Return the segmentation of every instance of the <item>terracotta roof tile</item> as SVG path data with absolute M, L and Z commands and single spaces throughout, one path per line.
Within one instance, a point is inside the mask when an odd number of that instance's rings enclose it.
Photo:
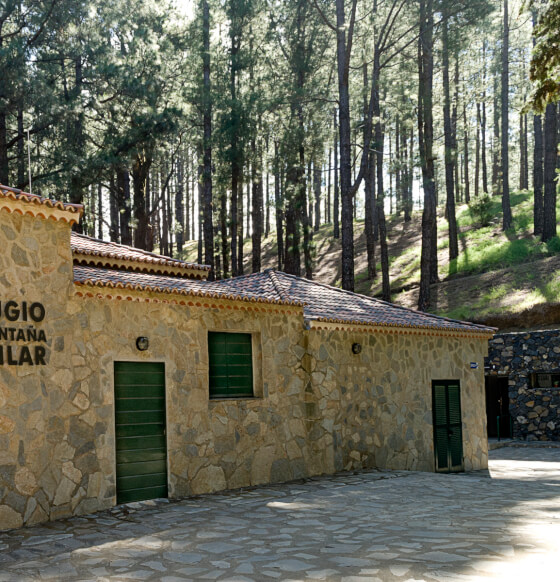
M 189 295 L 219 299 L 237 300 L 253 302 L 294 305 L 302 305 L 298 302 L 293 300 L 280 300 L 276 294 L 264 292 L 257 295 L 249 290 L 228 288 L 218 282 L 213 282 L 202 280 L 188 279 L 150 273 L 141 273 L 114 269 L 110 269 L 87 265 L 74 265 L 74 283 L 81 285 L 88 285 L 135 290 Z
M 84 255 L 88 257 L 99 257 L 123 261 L 131 261 L 135 263 L 141 264 L 148 270 L 154 267 L 171 267 L 176 270 L 189 272 L 194 270 L 208 273 L 210 267 L 194 263 L 190 263 L 113 242 L 105 241 L 80 234 L 72 232 L 71 237 L 71 246 L 72 250 L 75 255 Z M 110 260 L 108 266 L 118 267 L 118 265 L 112 264 Z M 180 274 L 176 272 L 172 274 Z
M 74 276 L 76 284 L 85 284 L 201 296 L 226 299 L 296 305 L 303 305 L 305 318 L 312 321 L 357 325 L 431 329 L 474 333 L 491 334 L 496 330 L 481 325 L 455 320 L 416 311 L 379 300 L 273 270 L 214 282 L 189 280 L 168 276 L 75 265 Z
M 303 301 L 305 317 L 310 320 L 346 324 L 405 327 L 488 333 L 493 333 L 493 328 L 416 311 L 369 297 L 273 270 L 269 270 L 262 273 L 244 276 L 220 281 L 219 284 L 233 290 L 246 289 L 256 294 L 266 291 L 272 282 L 280 298 Z
M 38 207 L 42 207 L 54 211 L 50 216 L 56 219 L 61 219 L 70 223 L 78 222 L 83 212 L 83 205 L 66 203 L 42 197 L 38 195 L 27 193 L 21 190 L 5 186 L 0 184 L 0 200 L 12 200 L 18 202 L 22 202 L 29 205 L 34 210 L 33 214 L 42 214 L 38 211 Z

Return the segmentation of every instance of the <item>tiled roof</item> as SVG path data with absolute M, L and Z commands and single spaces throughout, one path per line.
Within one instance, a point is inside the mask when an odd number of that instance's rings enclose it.
M 417 328 L 484 333 L 492 334 L 495 330 L 485 326 L 451 319 L 421 312 L 395 305 L 375 298 L 369 297 L 299 277 L 272 270 L 261 273 L 223 280 L 219 284 L 232 290 L 246 289 L 256 294 L 267 293 L 271 281 L 280 299 L 300 301 L 304 303 L 304 314 L 308 320 L 345 324 Z
M 379 300 L 273 270 L 214 282 L 183 279 L 168 276 L 75 265 L 74 276 L 76 284 L 103 286 L 227 299 L 293 305 L 303 305 L 305 318 L 312 321 L 356 325 L 430 329 L 485 334 L 492 334 L 495 330 L 484 326 L 419 312 Z
M 78 262 L 106 267 L 112 267 L 121 268 L 127 266 L 122 264 L 123 261 L 136 270 L 154 271 L 164 274 L 189 276 L 193 271 L 200 272 L 205 278 L 211 267 L 186 262 L 117 243 L 105 241 L 72 232 L 71 237 L 71 246 L 74 257 Z
M 110 269 L 87 265 L 74 265 L 74 282 L 79 285 L 89 285 L 112 288 L 178 294 L 229 300 L 290 305 L 297 305 L 302 306 L 300 302 L 293 300 L 283 300 L 271 293 L 257 294 L 245 289 L 231 289 L 217 282 L 189 279 L 150 273 L 143 273 L 114 269 Z
M 83 206 L 79 204 L 72 204 L 41 197 L 37 195 L 24 192 L 18 189 L 0 185 L 0 208 L 4 208 L 10 212 L 18 212 L 22 214 L 30 214 L 34 216 L 41 216 L 44 218 L 52 218 L 56 220 L 62 220 L 71 224 L 78 222 L 83 212 Z M 23 206 L 28 207 L 25 211 L 20 207 L 13 206 L 15 202 L 18 205 L 23 202 Z

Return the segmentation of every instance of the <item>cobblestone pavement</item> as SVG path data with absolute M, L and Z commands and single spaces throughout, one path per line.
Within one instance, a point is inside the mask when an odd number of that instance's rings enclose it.
M 484 473 L 449 475 L 406 472 L 367 472 L 335 476 L 226 494 L 210 495 L 171 503 L 153 502 L 123 506 L 108 512 L 0 534 L 0 582 L 48 580 L 57 581 L 228 581 L 232 582 L 321 580 L 351 582 L 402 581 L 527 580 L 560 581 L 560 448 L 506 447 L 491 452 L 490 476 Z

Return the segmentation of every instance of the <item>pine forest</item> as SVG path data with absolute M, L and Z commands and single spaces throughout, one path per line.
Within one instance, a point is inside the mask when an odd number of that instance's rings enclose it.
M 211 266 L 211 278 L 222 279 L 272 267 L 301 277 L 316 278 L 318 240 L 337 243 L 331 283 L 355 291 L 357 278 L 376 282 L 378 297 L 391 302 L 396 287 L 391 275 L 395 228 L 410 224 L 418 234 L 418 310 L 433 310 L 433 286 L 442 277 L 437 267 L 443 247 L 451 269 L 468 250 L 457 216 L 465 205 L 475 219 L 468 228 L 483 228 L 499 214 L 499 228 L 512 239 L 515 201 L 521 192 L 530 207 L 529 229 L 536 240 L 558 253 L 556 204 L 559 136 L 560 56 L 553 49 L 560 41 L 560 0 L 0 0 L 0 184 L 85 206 L 84 220 L 77 228 L 87 235 Z M 357 269 L 356 238 L 364 240 L 363 259 Z

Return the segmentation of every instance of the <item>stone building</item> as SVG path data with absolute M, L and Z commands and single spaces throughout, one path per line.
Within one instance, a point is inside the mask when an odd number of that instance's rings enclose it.
M 0 186 L 0 462 L 0 530 L 95 511 L 129 500 L 190 495 L 363 468 L 381 468 L 433 471 L 470 470 L 487 468 L 487 450 L 483 362 L 493 329 L 424 314 L 271 270 L 220 282 L 207 282 L 208 268 L 72 233 L 71 226 L 79 220 L 83 209 Z
M 543 330 L 539 331 L 497 334 L 490 342 L 489 352 L 485 367 L 487 375 L 486 383 L 489 436 L 513 437 L 529 440 L 560 440 L 560 330 Z M 500 417 L 501 423 L 500 430 L 496 425 L 496 417 Z

